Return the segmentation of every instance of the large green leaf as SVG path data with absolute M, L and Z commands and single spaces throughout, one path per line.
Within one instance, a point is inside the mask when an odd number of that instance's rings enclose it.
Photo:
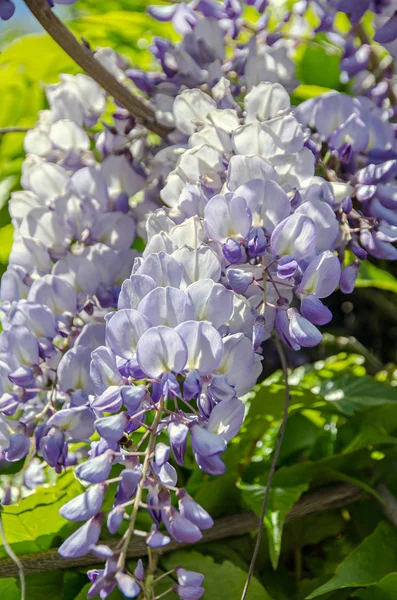
M 282 551 L 295 548 L 302 548 L 309 545 L 316 545 L 325 540 L 339 534 L 346 525 L 338 510 L 334 510 L 306 516 L 292 521 L 286 524 L 284 529 L 283 538 Z
M 342 88 L 340 81 L 340 66 L 341 50 L 336 46 L 330 45 L 322 35 L 318 35 L 315 40 L 300 45 L 296 53 L 296 75 L 301 84 L 319 86 L 327 88 L 338 89 Z
M 63 589 L 64 585 L 64 572 L 60 570 L 43 573 L 38 573 L 33 575 L 29 575 L 26 579 L 26 600 L 43 600 L 43 598 L 48 598 L 52 600 L 64 600 L 64 593 Z
M 26 600 L 41 600 L 45 599 L 58 600 L 74 600 L 75 594 L 72 587 L 68 584 L 68 580 L 73 580 L 79 583 L 81 589 L 81 577 L 77 572 L 57 570 L 43 573 L 32 574 L 25 576 L 26 592 Z M 20 583 L 18 579 L 10 578 L 0 579 L 0 597 L 5 600 L 20 600 L 21 596 Z
M 312 84 L 301 84 L 292 92 L 291 97 L 291 102 L 293 105 L 297 105 L 309 99 L 331 91 L 331 88 L 321 86 Z
M 20 600 L 21 596 L 21 592 L 17 585 L 16 579 L 12 578 L 5 578 L 0 580 L 0 597 L 5 600 Z
M 37 552 L 51 548 L 54 544 L 56 537 L 62 533 L 62 537 L 66 536 L 74 526 L 69 524 L 58 512 L 62 505 L 80 493 L 83 489 L 81 485 L 74 477 L 72 471 L 67 471 L 59 477 L 55 486 L 40 488 L 17 504 L 3 507 L 2 516 L 7 541 L 13 546 L 14 551 L 18 554 Z M 0 543 L 0 557 L 6 556 L 4 546 Z
M 192 494 L 197 502 L 211 514 L 214 518 L 234 513 L 235 508 L 238 504 L 239 492 L 236 486 L 236 473 L 232 471 L 228 471 L 223 475 L 215 477 L 210 477 L 197 470 L 189 481 L 187 488 L 190 494 Z
M 211 557 L 205 556 L 197 552 L 192 552 L 178 551 L 162 559 L 167 571 L 181 565 L 186 569 L 201 572 L 205 578 L 203 585 L 206 590 L 202 600 L 232 600 L 240 598 L 246 578 L 246 573 L 241 569 L 227 560 L 221 564 L 216 564 Z M 251 582 L 247 597 L 247 600 L 272 600 L 265 589 L 254 577 Z M 172 594 L 168 597 L 172 598 Z
M 66 72 L 79 70 L 72 59 L 67 55 L 49 35 L 37 34 L 30 34 L 17 39 L 3 50 L 0 56 L 0 67 L 8 72 L 8 69 L 17 69 L 19 65 L 19 79 L 25 77 L 30 81 L 34 80 L 38 81 L 50 81 L 61 72 Z
M 280 451 L 280 456 L 279 460 L 282 464 L 285 460 L 293 461 L 299 457 L 309 457 L 318 443 L 321 437 L 325 435 L 329 436 L 329 432 L 324 430 L 323 423 L 316 423 L 310 418 L 300 413 L 289 416 L 283 441 Z M 310 417 L 314 414 L 310 412 Z
M 358 378 L 350 375 L 346 375 L 339 378 L 335 378 L 329 381 L 325 382 L 321 388 L 321 392 L 326 400 L 334 405 L 345 414 L 350 415 L 362 410 L 375 406 L 379 406 L 387 404 L 397 404 L 397 390 L 396 388 L 377 381 L 368 376 Z
M 365 288 L 372 287 L 397 293 L 397 279 L 392 274 L 385 270 L 380 268 L 373 264 L 367 261 L 363 261 L 361 264 L 356 283 L 356 287 L 360 287 Z
M 397 531 L 388 523 L 382 522 L 373 533 L 369 536 L 339 565 L 333 578 L 325 584 L 320 587 L 307 597 L 312 599 L 334 590 L 351 587 L 365 587 L 378 582 L 387 575 L 395 571 L 397 563 Z
M 377 445 L 382 444 L 395 446 L 397 442 L 397 436 L 395 435 L 397 428 L 397 411 L 394 403 L 388 403 L 381 406 L 376 406 L 352 416 L 339 430 L 338 435 L 339 444 L 344 448 L 343 452 L 351 452 L 369 445 Z
M 300 366 L 292 372 L 289 380 L 291 392 L 290 413 L 305 409 L 324 409 L 349 416 L 375 406 L 397 403 L 397 388 L 384 383 L 364 374 L 365 370 L 362 365 L 363 357 L 354 354 L 341 353 L 311 365 Z M 274 419 L 281 418 L 283 409 L 285 390 L 282 371 L 277 371 L 261 384 L 254 387 L 252 391 L 243 398 L 249 407 L 247 418 L 244 424 L 248 426 L 260 427 L 258 420 L 271 414 Z
M 64 574 L 63 579 L 63 600 L 74 600 L 76 596 L 80 593 L 81 589 L 86 585 L 87 581 L 87 570 L 81 567 L 80 572 L 76 569 L 63 571 Z
M 331 377 L 326 373 L 320 371 L 316 373 L 309 373 L 308 377 L 301 380 L 301 386 L 305 387 L 307 385 L 327 402 L 329 406 L 334 408 L 336 412 L 340 412 L 349 416 L 372 407 L 392 403 L 397 405 L 397 389 L 391 386 L 378 381 L 368 376 L 364 376 L 358 377 L 350 373 L 341 374 Z
M 286 516 L 300 497 L 309 487 L 312 471 L 311 465 L 305 464 L 282 468 L 275 473 L 269 494 L 267 508 L 265 518 L 265 523 L 268 534 L 270 558 L 274 569 L 278 568 L 277 567 L 281 549 L 282 534 Z M 262 506 L 265 490 L 265 486 L 256 484 L 249 485 L 242 482 L 238 485 L 242 491 L 244 502 L 260 517 Z
M 363 600 L 395 600 L 397 591 L 397 572 L 390 574 L 386 576 L 377 583 L 355 593 L 354 596 Z
M 285 399 L 285 384 L 280 373 L 280 377 L 275 381 L 273 377 L 267 379 L 254 387 L 252 391 L 245 395 L 243 399 L 248 408 L 248 413 L 243 425 L 243 431 L 248 430 L 253 439 L 258 435 L 263 434 L 272 422 L 282 419 L 283 410 Z M 323 399 L 309 389 L 297 385 L 291 387 L 290 392 L 291 399 L 288 413 L 292 413 L 315 406 L 322 403 Z

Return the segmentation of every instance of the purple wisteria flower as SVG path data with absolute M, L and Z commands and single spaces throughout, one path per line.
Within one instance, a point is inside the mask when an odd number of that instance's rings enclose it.
M 126 550 L 132 535 L 141 537 L 149 548 L 162 548 L 171 542 L 196 543 L 213 523 L 211 516 L 182 486 L 179 468 L 194 465 L 212 477 L 226 471 L 225 452 L 243 424 L 245 408 L 242 397 L 253 389 L 262 371 L 262 343 L 273 334 L 292 350 L 319 345 L 322 338 L 320 328 L 333 318 L 325 300 L 339 286 L 342 293 L 351 293 L 366 254 L 383 259 L 397 259 L 396 175 L 397 155 L 392 65 L 385 70 L 384 82 L 371 72 L 376 54 L 371 40 L 359 40 L 357 25 L 368 8 L 377 13 L 375 41 L 392 53 L 396 34 L 396 15 L 371 1 L 299 2 L 270 33 L 267 29 L 267 1 L 246 1 L 260 13 L 256 34 L 247 34 L 240 2 L 195 1 L 149 8 L 149 13 L 160 21 L 170 21 L 183 38 L 181 43 L 155 38 L 151 49 L 161 68 L 149 74 L 131 69 L 112 49 L 101 49 L 94 55 L 123 85 L 139 87 L 160 122 L 173 130 L 165 140 L 154 140 L 145 127 L 119 105 L 108 119 L 108 97 L 96 82 L 85 75 L 62 75 L 60 82 L 46 88 L 49 109 L 41 112 L 36 126 L 27 133 L 20 191 L 13 193 L 9 207 L 15 234 L 9 265 L 1 281 L 0 388 L 0 449 L 9 463 L 36 454 L 23 479 L 28 490 L 42 481 L 45 464 L 59 473 L 72 465 L 85 490 L 62 507 L 59 513 L 78 527 L 59 549 L 62 556 L 75 559 L 93 551 L 105 568 L 89 571 L 89 597 L 107 598 L 117 587 L 125 597 L 137 597 L 150 581 L 140 560 L 133 572 L 126 569 Z M 360 92 L 355 98 L 333 91 L 291 108 L 289 92 L 296 84 L 291 42 L 283 38 L 283 25 L 299 25 L 310 7 L 320 19 L 317 31 L 343 46 L 342 79 Z M 173 590 L 183 600 L 198 600 L 204 593 L 202 574 L 175 568 Z M 351 15 L 352 30 L 342 41 L 334 29 L 335 9 Z M 9 19 L 15 10 L 12 0 L 0 0 L 0 18 Z M 116 548 L 100 541 L 103 530 L 122 537 Z M 151 520 L 138 528 L 136 518 L 139 511 L 146 510 Z M 145 248 L 140 255 L 135 249 L 143 239 Z M 243 30 L 248 42 L 239 43 Z

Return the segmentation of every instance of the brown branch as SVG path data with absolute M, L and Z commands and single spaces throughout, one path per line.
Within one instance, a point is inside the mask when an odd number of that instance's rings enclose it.
M 122 106 L 134 116 L 143 121 L 147 128 L 164 138 L 170 130 L 156 121 L 154 111 L 142 100 L 134 95 L 121 83 L 98 61 L 94 57 L 90 49 L 79 43 L 73 35 L 51 10 L 47 0 L 23 0 L 37 20 L 55 41 L 86 73 L 106 90 Z
M 286 518 L 287 523 L 314 514 L 348 505 L 358 500 L 363 494 L 362 489 L 350 484 L 338 484 L 331 487 L 327 487 L 302 495 L 301 499 L 296 503 Z M 63 559 L 58 553 L 56 548 L 46 551 L 19 556 L 26 575 L 51 571 L 59 569 L 64 569 L 88 566 L 98 564 L 98 559 L 94 554 L 89 554 L 81 558 L 71 559 Z M 254 513 L 242 513 L 217 520 L 211 529 L 203 532 L 203 537 L 200 543 L 203 543 L 245 535 L 259 527 L 259 519 Z M 130 542 L 127 552 L 127 558 L 137 558 L 147 555 L 147 545 L 143 539 L 135 539 Z M 15 564 L 8 558 L 0 558 L 0 578 L 18 577 L 18 570 Z M 181 544 L 173 541 L 162 550 L 163 554 L 185 547 Z M 118 541 L 106 542 L 110 547 L 114 547 Z
M 278 459 L 287 424 L 290 401 L 290 393 L 289 382 L 288 365 L 282 344 L 279 338 L 275 338 L 275 343 L 280 360 L 284 377 L 285 385 L 285 397 L 283 415 L 271 464 L 267 482 L 266 484 L 262 506 L 257 537 L 244 588 L 242 593 L 241 600 L 245 600 L 247 596 L 249 585 L 254 571 L 255 565 L 259 550 L 264 527 L 264 523 L 269 495 L 273 478 L 275 473 Z

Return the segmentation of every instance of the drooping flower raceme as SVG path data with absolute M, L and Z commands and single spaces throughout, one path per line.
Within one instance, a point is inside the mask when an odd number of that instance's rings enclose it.
M 14 229 L 14 242 L 7 271 L 2 278 L 1 287 L 3 332 L 0 336 L 1 358 L 1 414 L 5 417 L 3 449 L 8 460 L 18 460 L 29 454 L 29 436 L 36 434 L 36 449 L 48 463 L 59 471 L 72 459 L 67 457 L 68 441 L 85 441 L 93 434 L 92 411 L 86 407 L 91 385 L 84 368 L 91 351 L 104 341 L 103 317 L 110 308 L 115 307 L 122 282 L 130 272 L 136 252 L 131 249 L 137 230 L 137 215 L 130 208 L 127 200 L 143 187 L 144 177 L 131 154 L 106 157 L 100 165 L 90 147 L 90 127 L 96 123 L 105 107 L 105 97 L 98 85 L 84 75 L 65 76 L 61 84 L 50 86 L 47 91 L 50 109 L 42 113 L 38 125 L 26 135 L 25 146 L 28 155 L 23 166 L 22 182 L 24 190 L 14 193 L 9 203 Z M 76 429 L 75 424 L 79 419 L 87 420 L 87 428 Z
M 205 243 L 217 253 L 222 265 L 222 282 L 225 287 L 246 298 L 260 325 L 261 341 L 270 335 L 274 326 L 286 343 L 295 349 L 318 344 L 322 336 L 315 326 L 327 323 L 332 315 L 320 300 L 331 294 L 338 285 L 340 276 L 340 261 L 335 252 L 342 256 L 346 241 L 344 234 L 343 205 L 353 192 L 353 187 L 343 182 L 330 183 L 315 175 L 315 161 L 312 152 L 306 147 L 302 128 L 291 110 L 288 94 L 279 84 L 264 83 L 253 88 L 245 97 L 243 117 L 235 109 L 220 110 L 214 101 L 198 90 L 187 91 L 178 96 L 174 105 L 175 119 L 180 129 L 190 133 L 189 148 L 181 154 L 162 191 L 162 198 L 169 207 L 166 218 L 159 213 L 151 218 L 153 231 L 156 217 L 161 223 L 153 236 L 149 235 L 147 250 L 173 251 L 183 231 L 187 239 L 193 236 Z M 300 312 L 290 304 L 297 297 L 301 306 Z M 194 119 L 191 112 L 192 105 L 195 109 Z
M 106 316 L 106 343 L 92 352 L 90 370 L 93 394 L 88 405 L 96 416 L 94 426 L 101 439 L 92 444 L 88 460 L 77 467 L 76 474 L 90 486 L 82 496 L 69 502 L 60 512 L 70 520 L 87 521 L 61 546 L 60 553 L 67 557 L 80 556 L 92 550 L 107 559 L 105 570 L 93 583 L 93 593 L 117 584 L 123 592 L 117 575 L 125 565 L 125 552 L 96 547 L 105 515 L 101 511 L 104 493 L 112 478 L 109 471 L 116 463 L 122 468 L 113 507 L 105 516 L 109 533 L 117 533 L 124 520 L 130 521 L 123 539 L 127 542 L 132 534 L 144 536 L 150 548 L 162 547 L 171 541 L 195 543 L 201 538 L 201 531 L 212 526 L 212 518 L 181 488 L 177 488 L 178 474 L 169 461 L 171 455 L 178 465 L 184 465 L 186 452 L 192 453 L 200 469 L 212 475 L 222 474 L 226 468 L 221 458 L 228 442 L 238 433 L 244 416 L 244 406 L 239 397 L 251 389 L 261 371 L 260 358 L 255 352 L 247 323 L 240 319 L 243 330 L 235 322 L 244 310 L 250 311 L 249 303 L 220 284 L 221 262 L 210 246 L 190 238 L 191 228 L 188 222 L 187 227 L 175 226 L 175 249 L 169 252 L 145 252 L 143 258 L 136 259 L 131 277 L 123 283 L 117 311 Z M 178 585 L 174 588 L 180 596 L 199 598 L 204 591 L 200 584 L 178 573 Z M 152 529 L 137 532 L 135 524 L 137 510 L 146 506 L 153 521 Z M 141 427 L 149 441 L 146 452 L 139 452 L 142 441 L 134 443 L 129 436 Z M 178 510 L 171 503 L 171 496 L 176 493 Z
M 319 159 L 322 163 L 326 160 L 325 171 L 329 168 L 337 169 L 341 180 L 349 181 L 354 187 L 353 202 L 344 203 L 344 234 L 350 248 L 358 261 L 365 259 L 368 252 L 377 258 L 393 260 L 397 259 L 397 251 L 393 244 L 397 239 L 396 229 L 397 223 L 394 195 L 396 187 L 397 163 L 397 143 L 393 124 L 389 121 L 387 112 L 374 105 L 366 98 L 351 98 L 335 91 L 321 97 L 304 103 L 298 107 L 297 114 L 300 121 L 309 128 L 306 135 L 319 134 L 324 149 L 320 149 Z
M 212 524 L 212 518 L 180 485 L 177 466 L 197 464 L 202 471 L 215 476 L 225 472 L 224 454 L 228 444 L 238 433 L 244 417 L 243 395 L 251 390 L 261 373 L 262 341 L 275 334 L 294 351 L 321 343 L 321 329 L 333 316 L 323 301 L 338 287 L 346 294 L 353 290 L 360 263 L 369 251 L 375 257 L 394 259 L 396 147 L 390 88 L 382 99 L 372 86 L 366 97 L 351 98 L 335 92 L 292 108 L 288 92 L 295 84 L 290 42 L 283 38 L 283 23 L 269 32 L 264 13 L 247 43 L 237 41 L 246 28 L 241 3 L 205 1 L 151 8 L 151 12 L 158 20 L 170 20 L 185 39 L 177 45 L 157 38 L 152 50 L 162 69 L 151 74 L 129 70 L 124 60 L 109 48 L 94 55 L 123 85 L 135 84 L 146 96 L 160 122 L 174 128 L 167 138 L 153 145 L 146 128 L 118 105 L 112 115 L 106 115 L 107 98 L 99 86 L 85 75 L 62 76 L 60 83 L 47 87 L 48 110 L 41 113 L 37 125 L 26 135 L 21 191 L 14 193 L 9 205 L 16 236 L 1 289 L 3 331 L 0 335 L 0 442 L 2 457 L 11 462 L 36 454 L 23 479 L 28 490 L 43 481 L 43 463 L 59 472 L 73 464 L 86 490 L 61 508 L 62 516 L 81 525 L 59 548 L 64 557 L 80 557 L 91 551 L 106 563 L 103 569 L 89 571 L 90 597 L 106 597 L 117 587 L 125 597 L 137 597 L 150 581 L 140 560 L 133 574 L 125 569 L 126 550 L 132 535 L 142 537 L 149 548 L 160 548 L 174 541 L 194 544 Z M 183 599 L 196 600 L 204 594 L 202 575 L 177 568 L 172 589 Z M 346 2 L 315 3 L 322 30 L 332 35 L 334 8 L 349 11 Z M 365 48 L 350 53 L 346 42 L 344 68 L 354 80 L 367 66 Z M 115 550 L 100 542 L 104 527 L 111 535 L 124 531 Z M 282 22 L 298 24 L 309 3 L 300 3 Z M 149 512 L 152 523 L 143 530 L 136 519 L 141 510 Z M 142 255 L 132 248 L 137 234 L 147 243 Z M 393 35 L 393 18 L 378 33 L 388 39 Z M 267 2 L 254 2 L 259 14 L 265 10 Z M 0 6 L 3 13 L 12 3 L 6 0 Z

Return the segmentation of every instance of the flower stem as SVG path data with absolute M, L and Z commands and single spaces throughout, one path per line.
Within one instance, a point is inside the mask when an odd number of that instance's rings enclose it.
M 170 588 L 161 594 L 155 597 L 153 600 L 158 600 L 171 592 L 172 592 L 172 587 Z
M 31 129 L 27 127 L 23 127 L 13 126 L 11 127 L 6 127 L 0 128 L 0 135 L 11 133 L 25 133 L 29 131 Z
M 129 543 L 134 531 L 136 518 L 142 499 L 144 485 L 148 473 L 151 456 L 153 454 L 157 432 L 157 428 L 161 420 L 164 404 L 164 399 L 162 396 L 157 409 L 157 413 L 152 425 L 147 448 L 142 468 L 142 472 L 140 482 L 139 482 L 131 515 L 129 526 L 122 539 L 122 542 L 120 554 L 118 562 L 118 569 L 124 569 Z
M 155 579 L 153 580 L 153 584 L 155 584 L 157 583 L 165 577 L 169 575 L 170 575 L 175 572 L 175 569 L 172 569 L 164 573 Z
M 288 416 L 288 412 L 290 401 L 290 392 L 288 374 L 288 367 L 287 362 L 282 344 L 279 338 L 275 338 L 275 343 L 280 359 L 285 381 L 285 399 L 283 416 L 272 461 L 264 495 L 261 512 L 258 533 L 253 554 L 250 565 L 246 581 L 241 598 L 241 600 L 245 600 L 247 596 L 249 586 L 254 570 L 256 560 L 258 555 L 264 527 L 264 523 L 269 495 L 273 478 L 276 468 L 278 458 L 285 432 Z

